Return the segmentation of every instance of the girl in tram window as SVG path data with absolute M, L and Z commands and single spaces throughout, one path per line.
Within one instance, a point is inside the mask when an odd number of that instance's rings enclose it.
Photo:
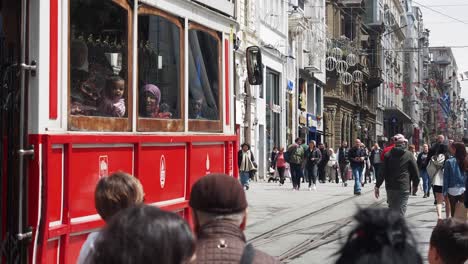
M 124 116 L 126 111 L 125 104 L 125 100 L 123 96 L 125 89 L 125 80 L 121 77 L 117 75 L 112 75 L 106 79 L 106 83 L 103 92 L 102 97 L 99 103 L 99 111 L 102 116 L 120 117 Z

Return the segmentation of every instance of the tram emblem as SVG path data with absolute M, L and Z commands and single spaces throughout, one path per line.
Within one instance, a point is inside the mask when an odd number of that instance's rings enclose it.
M 108 156 L 106 155 L 102 156 L 99 156 L 99 178 L 105 177 L 108 176 Z
M 206 174 L 210 174 L 210 160 L 209 155 L 207 152 L 206 163 Z
M 160 184 L 161 188 L 164 188 L 165 184 L 166 176 L 166 164 L 165 157 L 166 156 L 162 155 L 160 161 Z

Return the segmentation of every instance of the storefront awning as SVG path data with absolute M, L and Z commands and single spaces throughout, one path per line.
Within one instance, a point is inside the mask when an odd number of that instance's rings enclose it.
M 408 123 L 412 123 L 412 120 L 410 116 L 409 116 L 400 109 L 398 108 L 386 108 L 384 111 L 384 118 L 388 120 L 389 120 L 389 122 L 397 123 L 399 122 Z

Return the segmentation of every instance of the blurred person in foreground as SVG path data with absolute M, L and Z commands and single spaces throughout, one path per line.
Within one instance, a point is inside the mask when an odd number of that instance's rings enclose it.
M 144 197 L 143 187 L 138 179 L 124 172 L 116 172 L 107 177 L 102 177 L 98 182 L 95 191 L 95 206 L 97 211 L 100 216 L 106 223 L 116 214 L 120 211 L 129 207 L 143 203 Z M 90 233 L 82 247 L 76 264 L 88 263 L 86 261 L 86 257 L 94 251 L 95 247 L 95 241 L 100 234 L 100 231 Z
M 381 172 L 378 176 L 374 191 L 375 191 L 375 197 L 378 199 L 380 195 L 379 189 L 385 180 L 385 186 L 387 194 L 387 201 L 390 209 L 396 210 L 403 216 L 405 215 L 407 207 L 408 200 L 410 193 L 410 186 L 412 181 L 414 187 L 417 188 L 419 181 L 419 173 L 416 162 L 412 153 L 407 150 L 406 149 L 407 140 L 402 135 L 395 138 L 395 145 L 389 152 L 385 154 Z
M 192 187 L 189 204 L 193 211 L 192 217 L 195 231 L 197 237 L 196 248 L 196 256 L 195 263 L 212 264 L 222 263 L 225 264 L 238 264 L 242 260 L 252 260 L 249 262 L 255 264 L 266 263 L 279 263 L 276 259 L 264 253 L 253 248 L 252 244 L 247 244 L 245 236 L 243 231 L 246 226 L 247 214 L 247 202 L 245 193 L 240 183 L 234 178 L 224 174 L 210 174 L 199 179 Z
M 184 264 L 189 263 L 194 259 L 195 245 L 194 238 L 190 228 L 184 219 L 174 213 L 161 210 L 153 206 L 145 205 L 138 205 L 140 206 L 131 207 L 121 211 L 111 220 L 96 241 L 96 249 L 93 254 L 89 256 L 89 263 L 94 264 L 116 264 L 143 263 Z
M 366 208 L 359 211 L 354 217 L 358 224 L 349 234 L 346 242 L 338 252 L 339 257 L 335 264 L 369 264 L 373 263 L 386 264 L 423 264 L 422 259 L 417 250 L 416 242 L 403 217 L 397 212 L 393 210 L 382 208 Z
M 464 264 L 468 259 L 468 224 L 452 219 L 444 219 L 439 222 L 433 231 L 430 240 L 430 246 L 428 254 L 428 260 L 430 264 Z

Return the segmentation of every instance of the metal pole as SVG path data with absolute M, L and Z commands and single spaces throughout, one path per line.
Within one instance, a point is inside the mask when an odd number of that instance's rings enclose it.
M 20 67 L 20 115 L 19 138 L 19 150 L 23 150 L 25 145 L 25 108 L 26 100 L 25 95 L 26 75 L 26 70 L 22 67 Z M 24 155 L 18 153 L 19 163 L 18 178 L 19 176 L 18 187 L 18 231 L 17 238 L 23 235 L 23 217 L 24 189 L 23 191 L 24 183 Z M 21 30 L 20 43 L 21 47 L 20 54 L 20 63 L 25 65 L 26 56 L 27 38 L 26 34 L 27 28 L 27 0 L 21 0 Z

